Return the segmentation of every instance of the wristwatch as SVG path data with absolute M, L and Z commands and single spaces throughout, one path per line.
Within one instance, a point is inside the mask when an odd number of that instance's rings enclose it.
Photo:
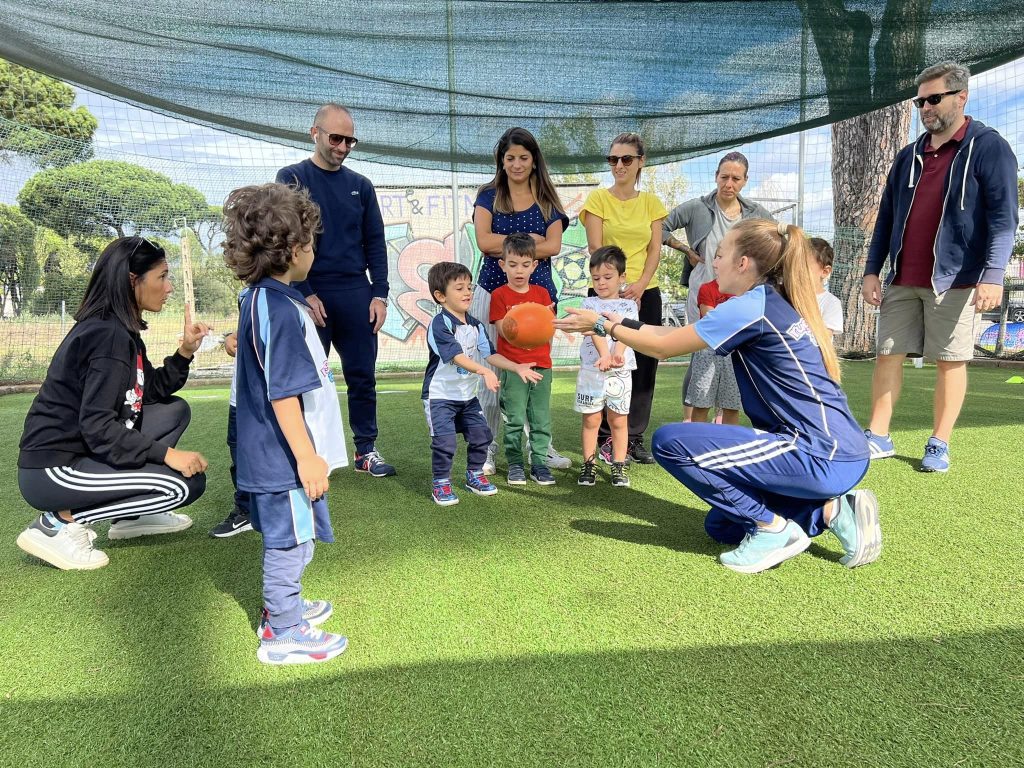
M 607 336 L 607 331 L 605 327 L 606 322 L 606 318 L 600 315 L 593 325 L 593 330 L 596 335 L 603 337 Z
M 389 306 L 389 302 L 387 298 L 385 297 L 374 297 L 370 300 L 376 300 L 382 302 L 386 308 Z

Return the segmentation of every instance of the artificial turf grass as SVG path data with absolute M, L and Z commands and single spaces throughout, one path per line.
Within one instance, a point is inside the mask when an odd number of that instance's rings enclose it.
M 353 645 L 340 659 L 318 667 L 271 669 L 256 663 L 253 626 L 259 603 L 259 541 L 249 534 L 218 542 L 204 536 L 232 504 L 223 439 L 226 390 L 189 390 L 196 417 L 182 445 L 203 450 L 213 463 L 207 495 L 189 510 L 198 525 L 182 535 L 99 544 L 111 555 L 111 567 L 89 574 L 56 572 L 14 549 L 13 538 L 32 516 L 14 491 L 16 443 L 28 397 L 0 399 L 7 512 L 0 521 L 0 632 L 7 667 L 0 718 L 10 764 L 245 764 L 301 749 L 313 761 L 374 765 L 430 764 L 863 765 L 1009 765 L 1024 761 L 1020 718 L 1022 579 L 1019 574 L 1020 426 L 1024 389 L 1001 384 L 1005 372 L 978 369 L 953 446 L 953 472 L 927 477 L 897 459 L 875 464 L 865 481 L 881 498 L 885 548 L 880 562 L 851 572 L 838 566 L 839 546 L 826 534 L 807 553 L 760 577 L 734 575 L 713 561 L 720 549 L 704 536 L 698 502 L 658 467 L 633 467 L 633 489 L 576 488 L 575 470 L 555 473 L 560 485 L 507 490 L 484 500 L 465 491 L 461 505 L 442 510 L 429 501 L 429 452 L 415 382 L 387 382 L 381 401 L 381 450 L 400 469 L 398 478 L 378 480 L 344 470 L 334 475 L 330 501 L 338 544 L 320 547 L 304 581 L 307 594 L 336 602 L 328 628 L 349 634 Z M 907 393 L 893 422 L 898 454 L 918 457 L 930 428 L 930 401 L 917 395 L 935 372 L 907 370 Z M 555 445 L 578 463 L 578 416 L 571 412 L 572 376 L 555 379 Z M 663 369 L 652 424 L 676 418 L 681 370 Z M 855 413 L 865 416 L 870 364 L 847 365 L 845 382 Z M 59 712 L 63 731 L 38 728 Z

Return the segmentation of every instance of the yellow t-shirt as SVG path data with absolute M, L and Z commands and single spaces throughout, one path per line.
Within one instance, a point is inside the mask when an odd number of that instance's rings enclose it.
M 652 193 L 641 191 L 636 198 L 624 201 L 613 196 L 607 188 L 599 188 L 589 194 L 580 215 L 581 222 L 585 222 L 586 214 L 591 213 L 603 220 L 603 234 L 602 245 L 615 245 L 622 249 L 626 256 L 626 281 L 632 283 L 640 277 L 646 265 L 647 251 L 652 235 L 652 223 L 666 218 L 668 213 L 659 199 Z M 659 287 L 656 273 L 647 288 Z

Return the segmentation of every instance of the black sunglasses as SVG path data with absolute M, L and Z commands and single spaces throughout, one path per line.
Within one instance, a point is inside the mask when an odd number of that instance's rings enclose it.
M 350 149 L 355 147 L 358 142 L 357 138 L 353 136 L 348 136 L 343 134 L 329 133 L 325 133 L 329 144 L 333 147 L 337 147 L 344 142 Z M 321 126 L 316 126 L 317 130 L 323 132 L 325 131 Z
M 620 161 L 625 168 L 631 166 L 634 160 L 643 156 L 641 155 L 626 155 L 620 156 L 610 155 L 605 158 L 611 167 L 615 167 Z
M 919 109 L 923 107 L 926 102 L 933 106 L 937 105 L 942 101 L 944 97 L 960 93 L 964 89 L 958 89 L 941 93 L 933 94 L 926 97 L 918 97 L 911 100 L 913 105 Z

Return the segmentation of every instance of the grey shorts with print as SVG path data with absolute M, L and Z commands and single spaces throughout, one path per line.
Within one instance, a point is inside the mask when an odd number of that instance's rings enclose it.
M 886 290 L 879 312 L 877 351 L 878 355 L 922 354 L 927 358 L 940 361 L 966 361 L 973 359 L 976 312 L 972 303 L 975 292 L 974 288 L 954 288 L 936 296 L 930 288 L 890 285 Z

